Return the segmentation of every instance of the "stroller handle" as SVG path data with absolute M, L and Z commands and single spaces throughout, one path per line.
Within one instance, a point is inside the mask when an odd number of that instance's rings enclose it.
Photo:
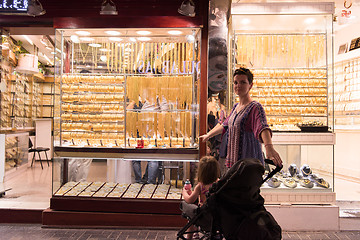
M 275 166 L 277 167 L 267 175 L 265 179 L 263 179 L 262 183 L 266 182 L 266 181 L 272 177 L 283 168 L 283 166 L 279 166 L 275 165 L 273 161 L 269 159 L 264 159 L 265 163 Z

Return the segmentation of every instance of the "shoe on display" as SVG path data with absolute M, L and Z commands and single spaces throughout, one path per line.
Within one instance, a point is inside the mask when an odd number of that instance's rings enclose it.
M 305 164 L 301 167 L 300 171 L 301 169 L 301 172 L 304 177 L 308 177 L 311 173 L 312 175 L 312 171 L 309 165 Z
M 309 188 L 313 188 L 314 185 L 313 182 L 306 178 L 303 178 L 299 180 L 299 184 L 304 187 Z
M 298 172 L 298 170 L 296 164 L 291 164 L 288 169 L 289 172 L 292 177 L 294 177 Z
M 266 181 L 268 185 L 269 186 L 273 188 L 276 188 L 280 186 L 281 184 L 281 183 L 277 177 L 275 176 L 273 176 L 273 177 L 269 179 Z
M 283 178 L 282 182 L 286 187 L 293 188 L 297 187 L 297 185 L 296 181 L 292 178 Z
M 317 176 L 316 174 L 311 174 L 310 176 L 310 180 L 316 184 L 316 186 L 317 186 L 325 188 L 329 188 L 330 186 L 330 184 L 322 178 Z

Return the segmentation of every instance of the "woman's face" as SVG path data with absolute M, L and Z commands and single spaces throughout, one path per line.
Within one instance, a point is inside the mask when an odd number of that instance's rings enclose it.
M 247 96 L 249 93 L 250 89 L 251 89 L 253 84 L 249 84 L 249 83 L 248 79 L 246 75 L 236 75 L 234 78 L 233 82 L 234 86 L 234 92 L 240 97 Z

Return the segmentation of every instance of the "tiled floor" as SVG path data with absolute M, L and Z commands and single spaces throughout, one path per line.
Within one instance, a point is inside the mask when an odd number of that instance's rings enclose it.
M 39 225 L 16 225 L 0 224 L 0 239 L 13 240 L 40 240 L 44 239 L 49 240 L 100 240 L 104 239 L 111 240 L 148 240 L 175 240 L 177 232 L 176 230 L 143 230 L 133 229 L 135 230 L 127 229 L 57 229 L 43 228 Z M 321 240 L 326 239 L 355 240 L 360 240 L 360 231 L 342 231 L 340 232 L 283 232 L 283 240 L 290 240 L 294 239 L 301 240 Z

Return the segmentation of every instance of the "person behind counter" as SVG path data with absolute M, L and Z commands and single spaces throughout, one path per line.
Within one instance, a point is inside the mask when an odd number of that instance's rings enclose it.
M 260 103 L 251 99 L 250 93 L 249 93 L 253 85 L 253 75 L 249 69 L 245 68 L 240 68 L 235 71 L 233 77 L 234 91 L 239 97 L 239 102 L 234 105 L 230 114 L 222 124 L 218 124 L 211 130 L 207 133 L 201 136 L 202 141 L 206 141 L 210 138 L 228 130 L 227 147 L 227 154 L 225 163 L 227 168 L 229 168 L 236 162 L 245 158 L 256 158 L 260 160 L 264 163 L 264 157 L 262 151 L 261 143 L 265 144 L 266 158 L 271 160 L 278 166 L 282 165 L 281 157 L 275 149 L 272 143 L 272 132 L 268 125 L 264 109 Z
M 162 163 L 159 161 L 147 161 L 146 169 L 144 174 L 142 177 L 141 162 L 142 161 L 134 160 L 133 159 L 132 164 L 136 184 L 137 183 L 143 183 L 156 184 L 157 182 L 157 178 L 160 182 L 161 176 L 160 178 L 161 174 L 160 170 Z M 140 112 L 142 110 L 146 103 L 142 104 L 140 96 L 139 99 L 138 103 L 134 102 L 135 101 L 130 102 L 126 109 L 133 109 Z

